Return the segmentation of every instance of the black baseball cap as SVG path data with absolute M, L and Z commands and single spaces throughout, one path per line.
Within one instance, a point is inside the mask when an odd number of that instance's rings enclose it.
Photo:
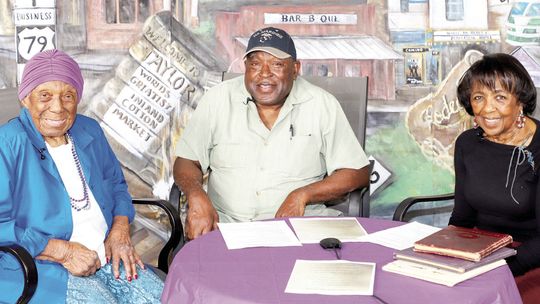
M 260 29 L 253 33 L 250 38 L 244 55 L 244 59 L 249 53 L 256 51 L 262 51 L 270 54 L 278 58 L 283 59 L 291 57 L 296 62 L 296 51 L 294 43 L 292 39 L 288 33 L 281 29 L 272 27 L 268 27 L 266 28 Z

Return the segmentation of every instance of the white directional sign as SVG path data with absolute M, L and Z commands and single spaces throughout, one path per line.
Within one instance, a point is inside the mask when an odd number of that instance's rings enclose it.
M 370 179 L 370 196 L 378 190 L 384 189 L 383 185 L 389 181 L 392 175 L 392 173 L 387 169 L 376 159 L 372 156 L 369 156 L 369 160 L 374 162 L 372 173 Z
M 34 55 L 42 51 L 56 48 L 56 9 L 54 0 L 16 0 L 14 4 L 13 17 L 16 31 L 17 57 L 17 79 L 19 83 L 26 62 Z
M 31 57 L 40 52 L 45 50 L 54 49 L 55 47 L 54 39 L 55 34 L 54 30 L 49 27 L 31 27 L 33 28 L 25 27 L 21 27 L 17 29 L 20 30 L 17 34 L 17 40 L 18 44 L 17 47 L 18 55 L 23 58 L 18 62 L 20 63 L 28 61 Z
M 14 10 L 14 21 L 17 26 L 28 26 L 51 25 L 56 23 L 56 12 L 54 8 L 18 8 Z

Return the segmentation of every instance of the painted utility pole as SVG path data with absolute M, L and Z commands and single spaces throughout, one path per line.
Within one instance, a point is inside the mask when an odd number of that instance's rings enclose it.
M 15 28 L 17 71 L 17 84 L 22 76 L 22 72 L 27 61 L 36 54 L 44 50 L 55 49 L 57 45 L 56 24 L 56 5 L 55 0 L 14 0 L 13 17 Z

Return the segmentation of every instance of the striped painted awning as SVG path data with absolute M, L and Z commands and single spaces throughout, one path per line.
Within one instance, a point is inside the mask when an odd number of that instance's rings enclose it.
M 388 45 L 378 38 L 373 36 L 311 36 L 309 37 L 304 36 L 300 37 L 292 37 L 296 47 L 298 59 L 309 59 L 314 60 L 335 59 L 368 60 L 403 60 L 403 56 L 397 52 Z M 247 46 L 249 38 L 241 37 L 235 39 L 244 46 Z

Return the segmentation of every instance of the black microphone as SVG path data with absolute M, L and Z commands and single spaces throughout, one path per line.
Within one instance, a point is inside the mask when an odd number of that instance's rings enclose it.
M 46 148 L 38 148 L 34 145 L 33 145 L 36 150 L 37 150 L 40 155 L 40 159 L 43 160 L 47 159 L 46 158 L 45 154 L 42 152 L 46 151 Z
M 254 102 L 254 99 L 250 97 L 247 97 L 245 102 L 243 103 L 246 105 L 250 102 Z
M 44 148 L 40 148 L 42 149 L 38 149 L 38 151 L 40 154 L 40 158 L 41 160 L 45 160 L 46 157 L 45 156 L 43 152 L 47 149 Z

